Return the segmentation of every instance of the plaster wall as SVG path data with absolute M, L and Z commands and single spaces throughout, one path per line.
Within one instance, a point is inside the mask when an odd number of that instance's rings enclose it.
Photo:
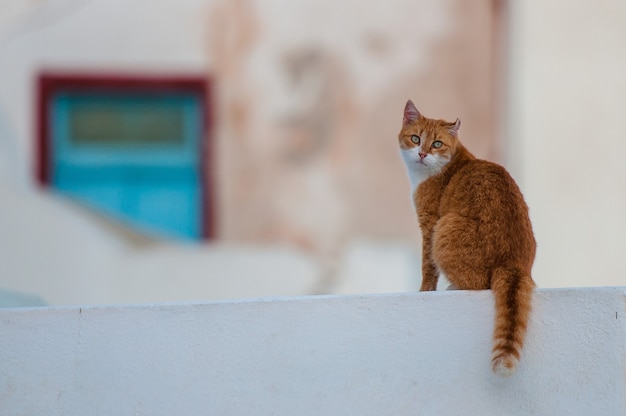
M 0 181 L 0 190 L 12 196 L 3 201 L 0 230 L 4 235 L 0 240 L 0 287 L 12 291 L 41 296 L 50 305 L 200 301 L 245 297 L 272 296 L 292 296 L 316 293 L 319 269 L 309 255 L 291 247 L 278 245 L 256 246 L 241 244 L 217 243 L 201 245 L 173 244 L 157 240 L 129 241 L 82 209 L 62 199 L 8 186 Z
M 271 299 L 201 304 L 181 304 L 111 307 L 0 309 L 0 371 L 0 412 L 4 414 L 53 415 L 170 414 L 323 415 L 416 415 L 622 415 L 626 413 L 625 385 L 626 318 L 623 288 L 537 290 L 521 365 L 511 378 L 501 379 L 490 372 L 491 337 L 493 324 L 493 299 L 490 291 L 473 292 L 457 291 L 369 296 L 336 296 Z
M 622 42 L 626 35 L 626 2 L 579 0 L 565 3 L 557 0 L 508 1 L 510 6 L 509 83 L 509 116 L 505 133 L 508 149 L 507 163 L 521 186 L 529 206 L 538 244 L 538 251 L 533 273 L 535 280 L 542 287 L 569 286 L 620 285 L 625 284 L 626 268 L 623 251 L 626 241 L 626 165 L 623 161 L 626 148 L 622 126 L 626 105 L 626 56 Z

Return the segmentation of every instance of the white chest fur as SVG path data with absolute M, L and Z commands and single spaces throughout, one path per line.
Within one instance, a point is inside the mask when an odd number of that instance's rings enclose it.
M 406 166 L 411 186 L 411 194 L 412 196 L 420 183 L 432 176 L 440 172 L 449 161 L 449 159 L 443 156 L 431 154 L 428 154 L 424 157 L 420 157 L 421 146 L 408 149 L 401 149 L 401 155 Z

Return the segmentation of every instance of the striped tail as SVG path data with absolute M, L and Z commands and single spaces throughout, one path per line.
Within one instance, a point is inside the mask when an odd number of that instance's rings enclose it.
M 524 273 L 518 268 L 499 268 L 494 271 L 491 282 L 491 288 L 494 295 L 496 316 L 495 320 L 494 343 L 492 359 L 492 369 L 494 373 L 504 377 L 512 375 L 516 370 L 525 338 L 531 306 L 532 293 L 535 285 L 530 276 Z

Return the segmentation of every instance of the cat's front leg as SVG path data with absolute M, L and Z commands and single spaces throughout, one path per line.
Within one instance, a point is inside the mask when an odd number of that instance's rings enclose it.
M 422 281 L 420 291 L 435 291 L 436 289 L 439 276 L 439 271 L 432 259 L 432 252 L 431 236 L 424 236 L 423 240 L 422 257 Z

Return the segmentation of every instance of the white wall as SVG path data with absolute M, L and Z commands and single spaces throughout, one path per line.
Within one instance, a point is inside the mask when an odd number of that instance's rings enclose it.
M 624 309 L 624 289 L 618 288 L 579 290 L 540 290 L 536 294 L 526 345 L 518 372 L 509 379 L 498 378 L 489 371 L 493 312 L 492 292 L 441 292 L 379 296 L 315 297 L 184 305 L 160 305 L 127 307 L 0 310 L 0 348 L 2 352 L 0 398 L 3 414 L 54 415 L 178 414 L 193 415 L 219 414 L 248 415 L 521 415 L 622 415 L 626 413 L 625 392 L 626 315 Z
M 0 217 L 0 287 L 14 291 L 38 295 L 51 305 L 101 304 L 108 303 L 138 303 L 172 301 L 211 300 L 251 296 L 292 296 L 314 293 L 319 275 L 318 267 L 307 253 L 283 246 L 256 247 L 238 244 L 180 245 L 148 240 L 134 244 L 116 233 L 114 228 L 105 226 L 84 210 L 66 200 L 42 193 L 14 187 L 0 178 L 0 194 L 5 196 Z
M 538 253 L 533 275 L 539 286 L 622 285 L 626 284 L 626 262 L 624 258 L 626 235 L 626 166 L 623 159 L 626 149 L 623 121 L 626 110 L 626 58 L 623 41 L 626 37 L 626 2 L 579 0 L 565 3 L 558 0 L 509 1 L 511 9 L 510 79 L 510 121 L 506 134 L 509 140 L 509 161 L 522 185 L 529 206 L 538 243 Z
M 119 235 L 115 228 L 105 226 L 91 214 L 66 200 L 52 195 L 14 186 L 0 176 L 0 194 L 4 196 L 0 220 L 0 288 L 21 293 L 37 295 L 50 305 L 60 305 L 202 301 L 265 296 L 294 296 L 334 291 L 340 293 L 372 293 L 416 290 L 419 284 L 418 253 L 411 247 L 403 244 L 367 241 L 354 242 L 340 258 L 337 267 L 342 279 L 337 282 L 323 282 L 323 270 L 310 254 L 289 246 L 273 245 L 258 246 L 231 243 L 193 244 L 175 244 L 149 239 L 135 243 Z M 0 307 L 25 298 L 19 296 L 9 302 L 7 297 L 0 296 Z

